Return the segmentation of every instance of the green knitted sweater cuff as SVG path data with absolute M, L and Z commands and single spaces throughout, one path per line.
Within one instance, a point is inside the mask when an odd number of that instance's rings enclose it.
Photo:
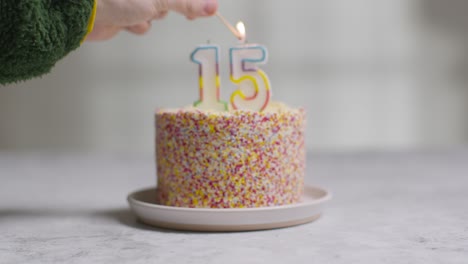
M 94 0 L 0 0 L 0 84 L 5 84 L 40 76 L 50 71 L 56 62 L 78 47 L 86 34 L 90 16 L 92 12 Z

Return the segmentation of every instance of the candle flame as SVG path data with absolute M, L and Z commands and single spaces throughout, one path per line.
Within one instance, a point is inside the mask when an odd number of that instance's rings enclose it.
M 246 35 L 246 31 L 244 23 L 241 21 L 239 21 L 236 25 L 237 32 L 239 33 L 239 39 L 243 41 L 245 40 Z

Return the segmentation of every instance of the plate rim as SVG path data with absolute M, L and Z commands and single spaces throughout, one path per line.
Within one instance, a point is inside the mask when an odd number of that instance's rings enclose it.
M 224 224 L 200 224 L 180 223 L 168 222 L 145 218 L 139 218 L 143 223 L 151 226 L 155 226 L 161 228 L 183 231 L 210 232 L 237 232 L 267 230 L 277 229 L 301 225 L 309 223 L 321 218 L 323 211 L 308 217 L 292 220 L 281 222 L 258 223 L 256 224 L 240 224 L 236 225 L 230 224 L 222 225 Z
M 181 207 L 161 205 L 153 203 L 146 202 L 139 200 L 135 197 L 137 194 L 145 192 L 156 189 L 156 186 L 144 188 L 134 191 L 127 195 L 127 200 L 129 204 L 137 206 L 144 207 L 161 210 L 177 211 L 190 212 L 198 212 L 221 213 L 234 213 L 254 211 L 268 211 L 277 210 L 292 209 L 305 206 L 309 206 L 321 204 L 331 200 L 333 196 L 332 192 L 325 188 L 320 187 L 313 185 L 304 185 L 304 190 L 303 197 L 307 189 L 312 190 L 323 192 L 324 194 L 323 196 L 316 199 L 310 201 L 300 202 L 292 204 L 276 206 L 264 207 L 240 208 L 199 208 Z

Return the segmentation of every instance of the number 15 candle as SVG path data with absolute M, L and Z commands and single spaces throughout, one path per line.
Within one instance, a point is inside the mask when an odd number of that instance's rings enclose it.
M 229 49 L 230 71 L 230 80 L 237 85 L 237 89 L 230 95 L 230 102 L 233 109 L 243 109 L 257 111 L 261 111 L 265 109 L 270 101 L 271 93 L 270 83 L 266 73 L 259 69 L 256 65 L 266 63 L 268 55 L 266 48 L 257 44 L 245 44 L 245 29 L 243 23 L 239 21 L 236 34 L 241 39 L 241 45 Z M 198 47 L 191 53 L 191 61 L 199 65 L 199 82 L 200 96 L 199 100 L 194 103 L 195 107 L 206 110 L 211 110 L 224 111 L 228 110 L 227 103 L 220 100 L 219 56 L 219 47 L 214 45 L 203 45 Z

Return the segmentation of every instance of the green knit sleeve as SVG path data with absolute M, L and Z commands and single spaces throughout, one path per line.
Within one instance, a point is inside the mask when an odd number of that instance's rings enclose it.
M 78 47 L 86 34 L 90 17 L 92 13 L 94 0 L 0 0 L 0 84 L 5 84 L 40 76 L 49 72 L 56 62 Z

